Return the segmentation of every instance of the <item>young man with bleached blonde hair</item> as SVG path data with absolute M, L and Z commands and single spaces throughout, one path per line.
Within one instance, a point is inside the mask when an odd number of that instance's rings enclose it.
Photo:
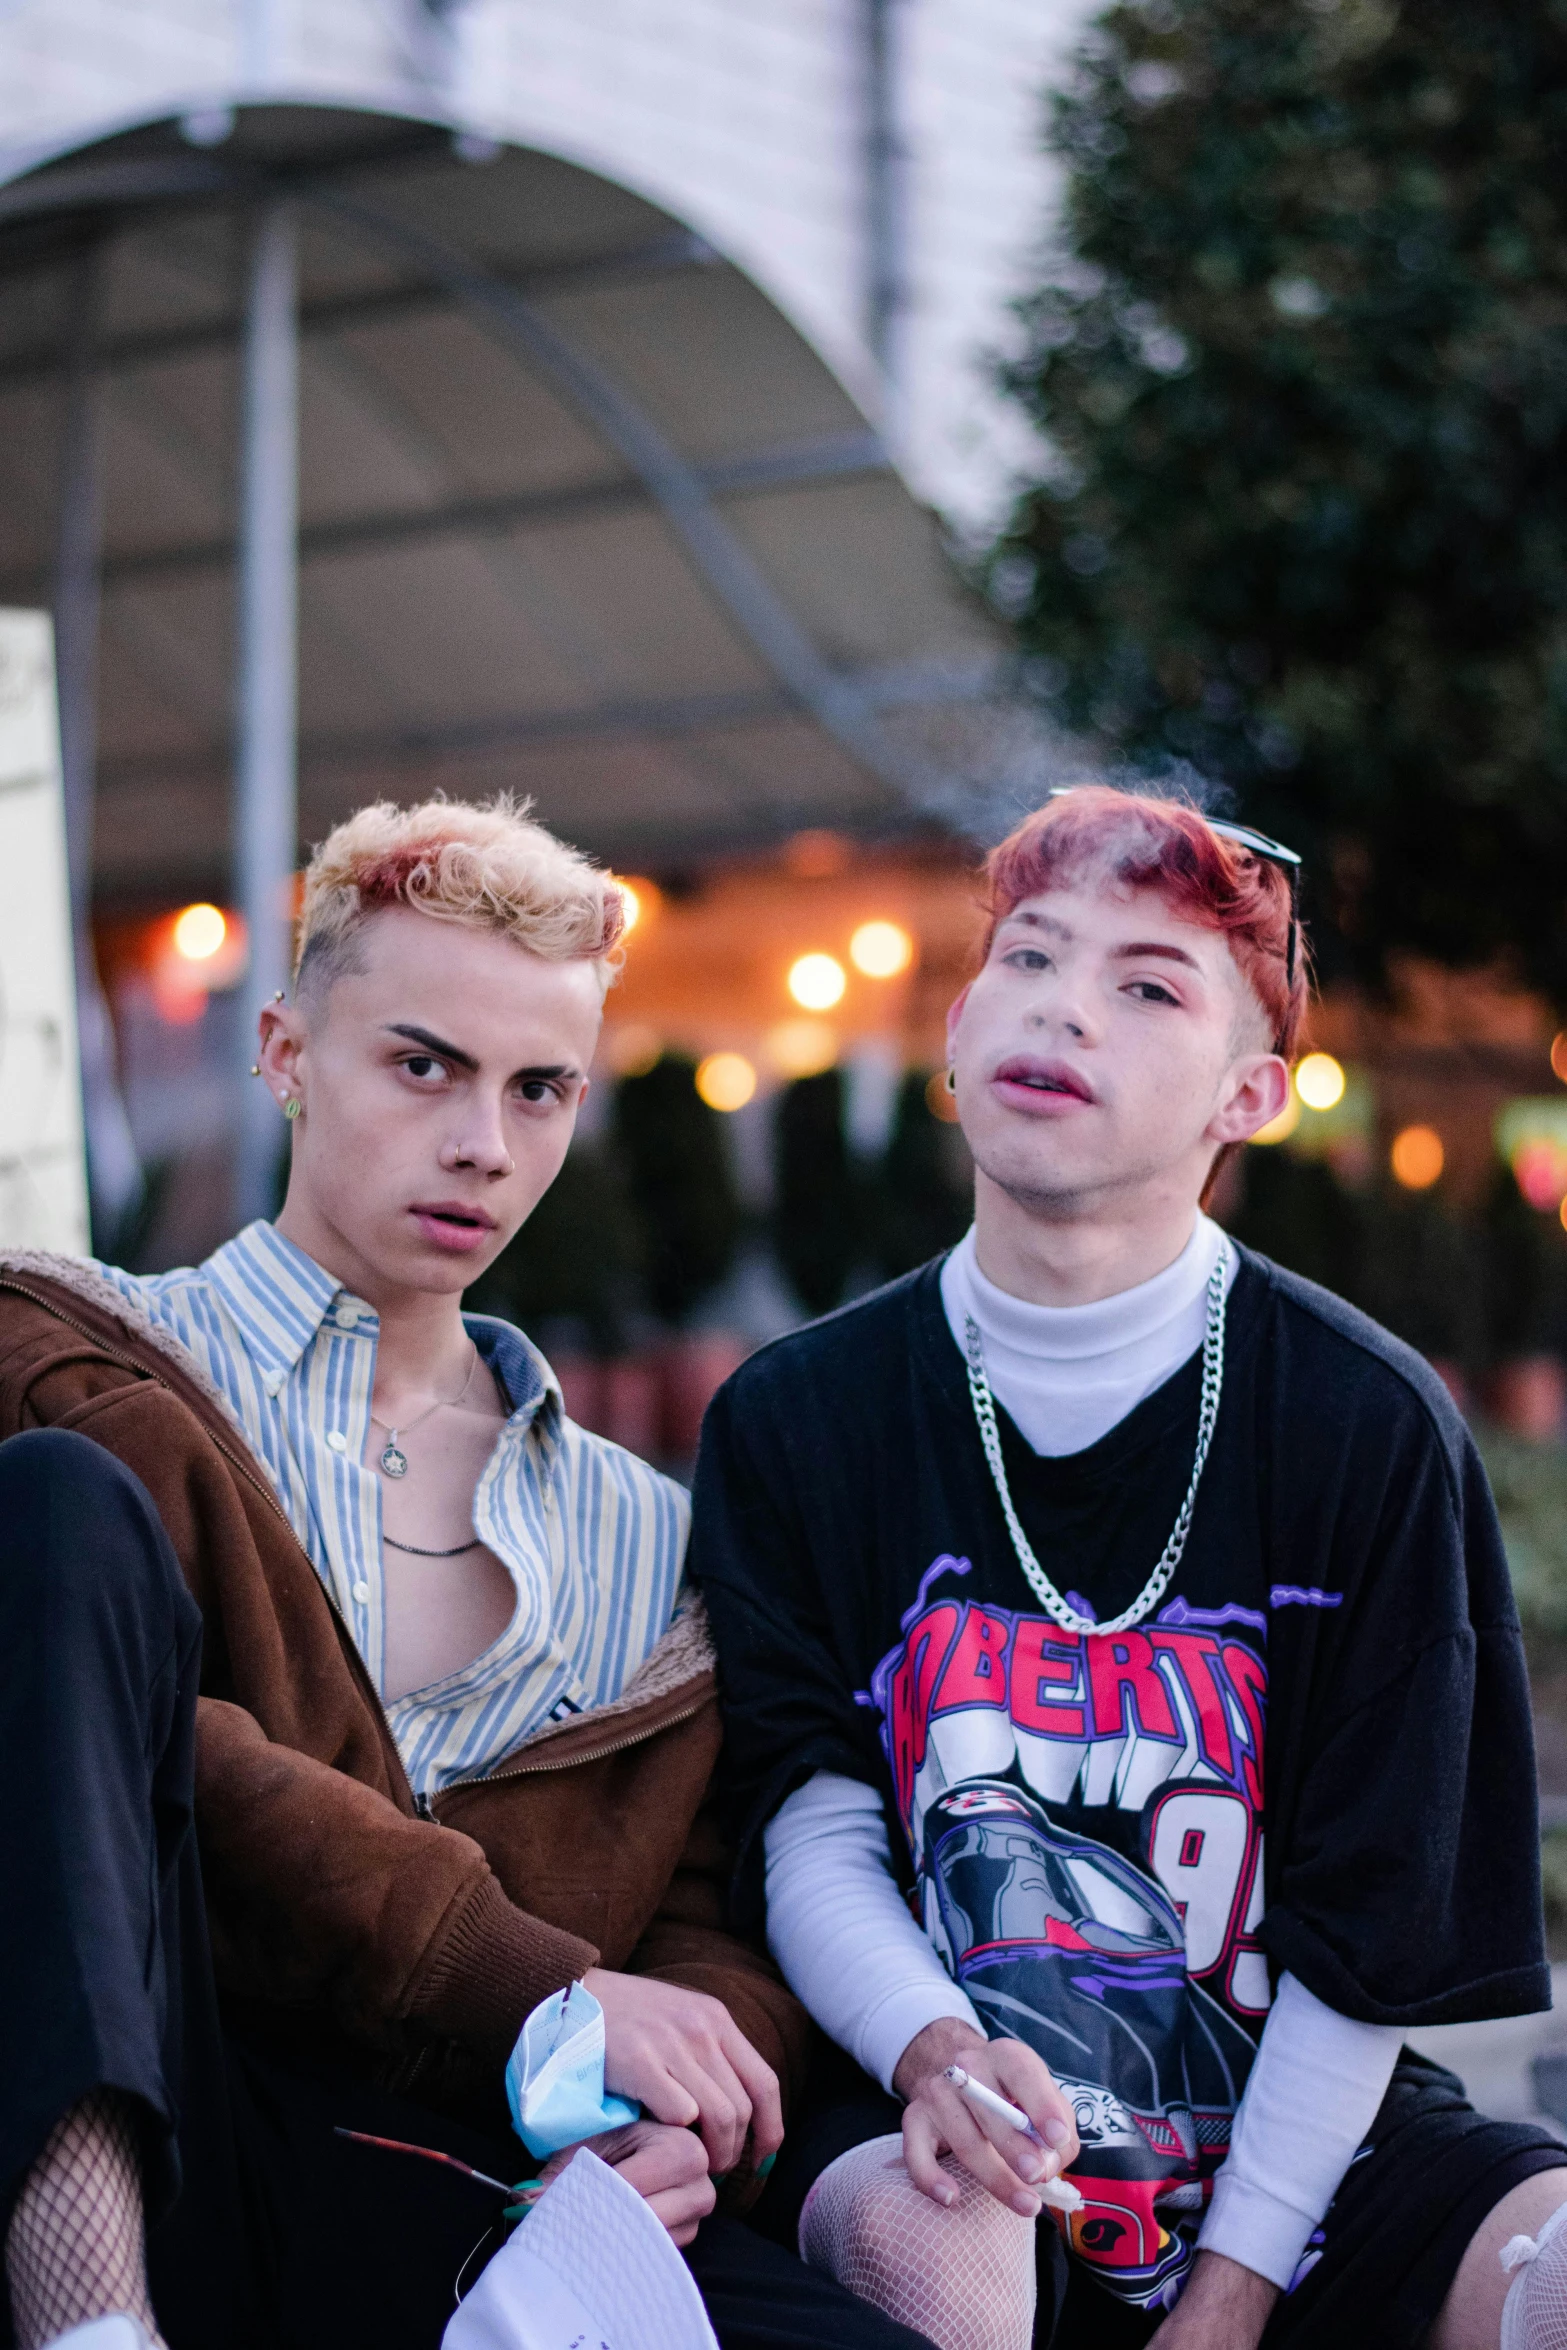
M 604 2011 L 606 2084 L 643 2117 L 591 2140 L 688 2250 L 722 2343 L 906 2345 L 913 2338 L 713 2210 L 718 2177 L 742 2200 L 782 2139 L 781 2095 L 803 2059 L 803 2016 L 765 1962 L 722 1929 L 717 1847 L 701 1807 L 719 1741 L 710 1646 L 683 1579 L 686 1497 L 651 1467 L 570 1423 L 549 1366 L 519 1330 L 460 1310 L 463 1291 L 501 1252 L 560 1170 L 585 1090 L 624 913 L 614 880 L 503 801 L 364 809 L 329 836 L 306 875 L 294 996 L 262 1010 L 257 1071 L 289 1125 L 286 1204 L 193 1268 L 148 1278 L 38 1255 L 0 1261 L 0 1755 L 9 1795 L 0 1836 L 0 2192 L 13 2339 L 28 2350 L 107 2316 L 182 2350 L 282 2343 L 429 2350 L 500 2228 L 493 2189 L 343 2130 L 462 2160 L 493 2180 L 530 2167 L 509 2135 L 502 2070 L 527 2014 L 580 1980 Z

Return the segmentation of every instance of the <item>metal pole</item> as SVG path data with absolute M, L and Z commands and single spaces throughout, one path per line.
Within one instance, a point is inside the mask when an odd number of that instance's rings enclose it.
M 91 906 L 97 725 L 96 708 L 102 553 L 102 393 L 95 363 L 108 256 L 106 239 L 86 249 L 79 264 L 65 380 L 54 611 L 62 770 L 77 1002 L 78 1045 L 95 1246 L 112 1250 L 142 1193 L 142 1170 L 117 1080 L 113 1030 L 98 973 L 91 930 Z
M 906 273 L 905 149 L 899 133 L 897 31 L 894 16 L 897 0 L 862 0 L 864 79 L 865 244 L 866 250 L 865 294 L 867 337 L 882 376 L 884 403 L 883 430 L 895 446 L 900 435 L 904 369 L 903 337 L 907 304 Z
M 248 998 L 254 1011 L 288 984 L 296 843 L 298 351 L 296 218 L 292 206 L 274 200 L 259 214 L 251 256 L 243 368 L 238 637 L 238 745 L 235 822 L 238 895 L 249 937 Z M 264 1086 L 242 1078 L 235 1199 L 239 1224 L 272 1213 L 284 1130 L 276 1103 Z

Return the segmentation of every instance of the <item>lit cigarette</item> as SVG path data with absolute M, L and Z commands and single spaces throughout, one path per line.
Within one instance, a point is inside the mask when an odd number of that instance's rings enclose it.
M 955 2064 L 945 2068 L 944 2077 L 977 2108 L 1007 2123 L 1046 2152 L 1044 2142 L 1025 2112 L 984 2084 L 971 2077 L 961 2066 Z M 1065 2213 L 1082 2209 L 1083 2199 L 1079 2190 L 1066 2179 L 1060 2177 L 1033 2184 L 1046 2205 Z

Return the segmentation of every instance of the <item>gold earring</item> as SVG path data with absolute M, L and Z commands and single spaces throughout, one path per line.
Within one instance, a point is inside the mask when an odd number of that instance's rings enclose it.
M 286 1119 L 292 1122 L 298 1119 L 302 1113 L 302 1102 L 298 1096 L 290 1096 L 284 1105 L 284 1114 Z
M 955 1095 L 956 1091 L 956 1085 L 955 1066 L 949 1064 L 945 1074 L 945 1085 L 949 1093 Z
M 284 1001 L 284 991 L 281 989 L 275 991 L 272 1000 L 275 1003 L 280 1003 Z
M 259 1077 L 261 1073 L 259 1064 L 252 1064 L 249 1073 L 252 1078 Z

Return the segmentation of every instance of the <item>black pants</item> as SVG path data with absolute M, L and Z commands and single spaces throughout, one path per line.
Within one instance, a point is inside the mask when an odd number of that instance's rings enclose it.
M 132 2099 L 142 2133 L 150 2282 L 161 2327 L 175 2350 L 434 2350 L 457 2297 L 499 2242 L 496 2195 L 451 2171 L 343 2141 L 339 2124 L 455 2154 L 496 2178 L 516 2181 L 534 2168 L 517 2141 L 477 2134 L 383 2090 L 317 2051 L 305 2060 L 274 2027 L 264 2045 L 218 2011 L 192 1817 L 194 1727 L 202 1624 L 145 1488 L 105 1452 L 75 1433 L 40 1430 L 0 1444 L 0 2089 L 0 2237 L 22 2182 L 56 2121 L 91 2090 L 110 2086 Z M 736 2220 L 709 2220 L 688 2256 L 724 2350 L 919 2350 L 919 2341 Z M 0 2292 L 0 2341 L 10 2342 L 9 2311 Z

